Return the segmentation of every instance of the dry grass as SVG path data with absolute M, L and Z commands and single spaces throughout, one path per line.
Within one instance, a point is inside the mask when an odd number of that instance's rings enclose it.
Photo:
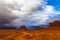
M 35 30 L 0 30 L 0 40 L 60 40 L 60 30 L 56 29 L 39 29 Z

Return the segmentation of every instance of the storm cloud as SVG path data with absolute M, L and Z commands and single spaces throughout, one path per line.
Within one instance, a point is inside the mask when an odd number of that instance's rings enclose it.
M 58 12 L 60 14 L 58 11 L 54 10 L 54 7 L 50 5 L 47 5 L 46 1 L 44 0 L 0 0 L 0 27 L 1 25 L 8 26 L 12 26 L 10 25 L 14 26 L 19 27 L 22 25 L 26 25 L 26 26 L 30 25 L 28 26 L 33 25 L 31 26 L 35 25 L 35 26 L 39 25 L 46 24 L 51 21 L 53 21 L 51 20 L 53 19 L 49 20 L 51 16 L 52 19 L 55 15 L 58 15 Z M 53 20 L 55 20 L 54 18 Z
M 10 25 L 10 24 L 16 17 L 12 15 L 11 10 L 9 10 L 9 8 L 5 6 L 0 6 L 0 26 L 3 26 L 7 24 Z

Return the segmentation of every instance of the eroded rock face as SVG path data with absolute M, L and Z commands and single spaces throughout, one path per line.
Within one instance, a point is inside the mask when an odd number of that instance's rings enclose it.
M 60 27 L 60 20 L 57 20 L 49 23 L 49 27 Z

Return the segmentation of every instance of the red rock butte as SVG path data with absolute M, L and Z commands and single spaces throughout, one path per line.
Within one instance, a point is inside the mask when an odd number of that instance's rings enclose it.
M 20 30 L 27 30 L 26 26 L 22 25 L 21 27 L 20 25 Z
M 51 26 L 55 27 L 59 26 L 60 28 L 60 20 L 57 20 L 49 23 L 49 27 L 53 27 Z

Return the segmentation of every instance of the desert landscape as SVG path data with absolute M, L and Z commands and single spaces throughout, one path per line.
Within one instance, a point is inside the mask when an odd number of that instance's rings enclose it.
M 0 30 L 0 40 L 60 40 L 60 26 L 59 28 L 60 24 L 59 26 L 60 21 L 55 21 L 50 23 L 49 22 L 49 27 L 47 28 L 39 28 L 35 30 L 29 30 L 24 27 L 26 26 L 22 26 L 19 30 L 11 29 L 12 30 L 8 29 L 3 29 L 5 30 L 1 29 Z
M 60 0 L 0 0 L 0 40 L 60 40 Z

